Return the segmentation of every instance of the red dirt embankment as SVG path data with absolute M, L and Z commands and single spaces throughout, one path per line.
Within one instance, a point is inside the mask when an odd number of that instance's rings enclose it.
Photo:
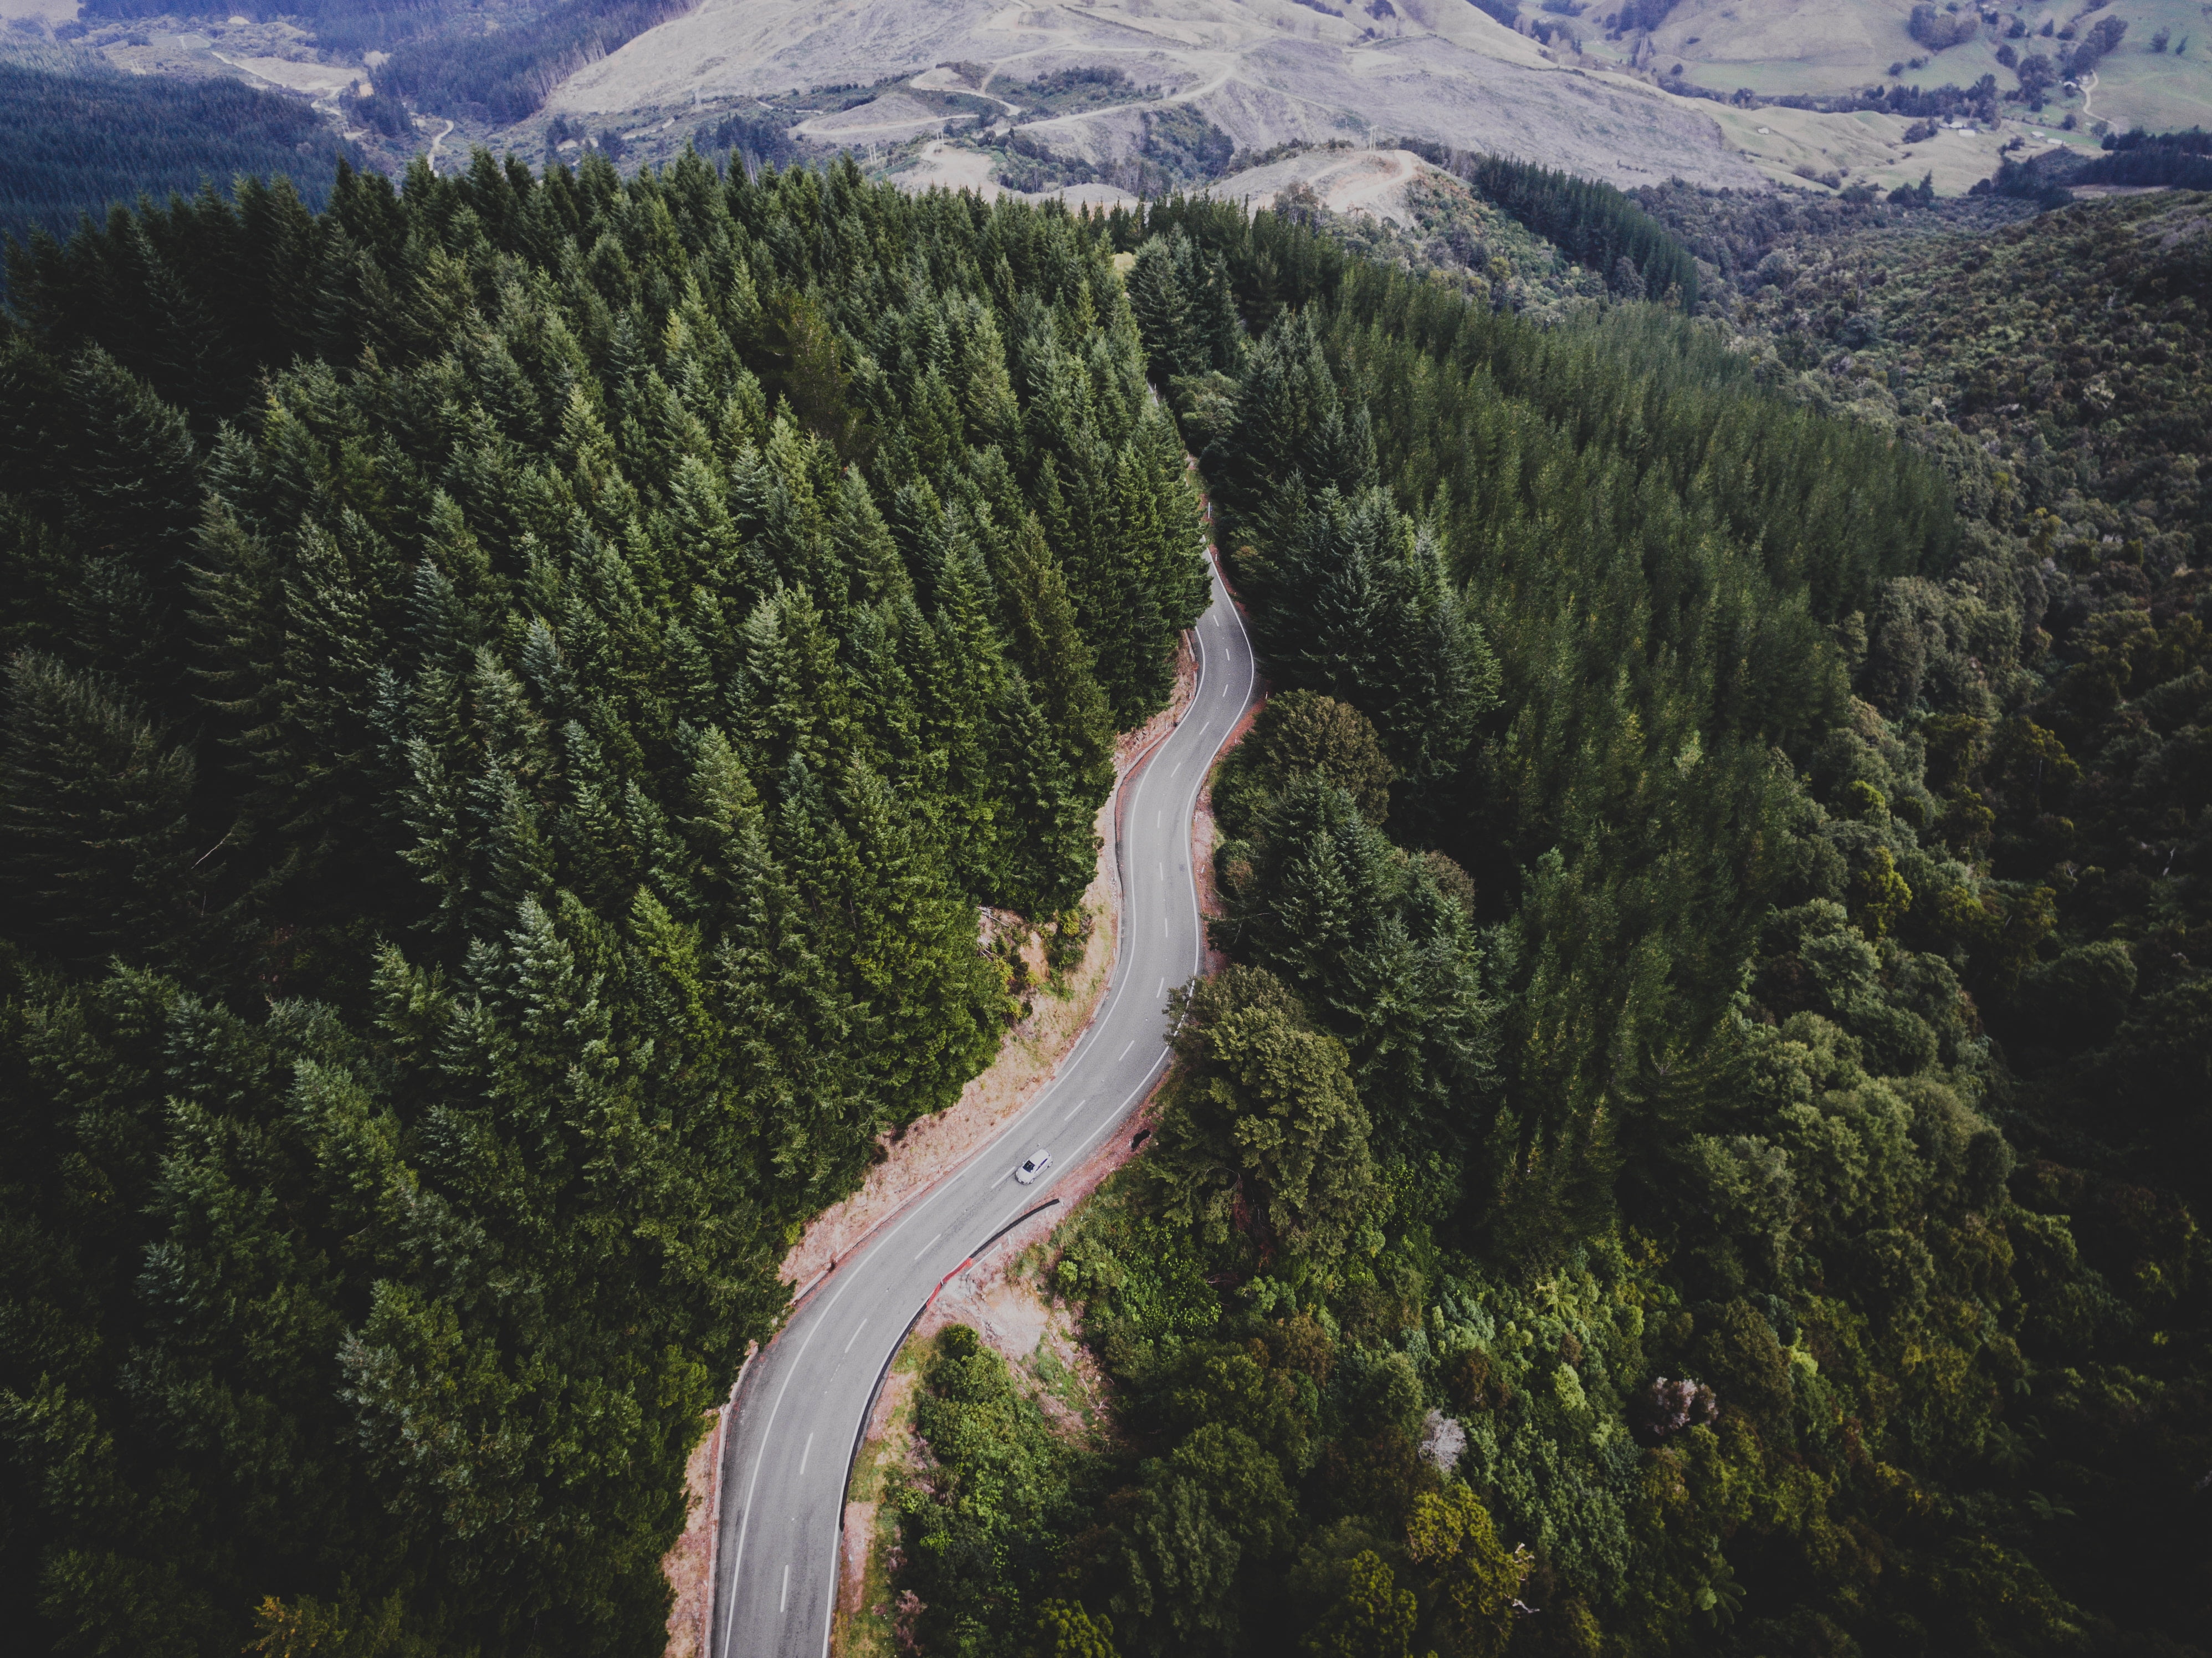
M 860 1191 L 816 1217 L 783 1261 L 780 1276 L 794 1288 L 794 1302 L 822 1280 L 837 1260 L 975 1151 L 1047 1084 L 1093 1017 L 1110 973 L 1119 928 L 1120 889 L 1113 852 L 1114 821 L 1130 772 L 1173 728 L 1189 702 L 1197 679 L 1194 659 L 1187 642 L 1178 649 L 1176 689 L 1168 710 L 1117 741 L 1117 786 L 1101 809 L 1094 824 L 1101 843 L 1097 872 L 1082 903 L 1096 920 L 1085 956 L 1065 999 L 1042 991 L 1034 997 L 1030 1014 L 1008 1031 L 994 1063 L 970 1081 L 953 1107 L 880 1141 L 886 1158 L 872 1169 Z
M 920 1352 L 947 1325 L 966 1324 L 1009 1362 L 1019 1382 L 1062 1430 L 1072 1436 L 1098 1432 L 1105 1383 L 1079 1339 L 1074 1309 L 1049 1294 L 1045 1278 L 1058 1252 L 1054 1238 L 1107 1178 L 1133 1159 L 1154 1124 L 1157 1091 L 1123 1130 L 1105 1140 L 1054 1184 L 1060 1204 L 1011 1230 L 944 1288 L 907 1338 L 864 1436 L 857 1485 L 864 1499 L 849 1503 L 830 1647 L 835 1658 L 874 1658 L 897 1649 L 896 1629 L 908 1613 L 890 1597 L 896 1528 L 879 1521 L 884 1470 L 924 1467 L 927 1452 L 913 1433 L 911 1406 Z M 1200 793 L 1190 834 L 1201 915 L 1210 920 L 1221 913 L 1212 858 L 1217 841 L 1209 782 Z M 1244 738 L 1266 697 L 1264 682 L 1259 695 L 1222 746 L 1224 755 Z M 1208 945 L 1201 970 L 1209 976 L 1225 965 L 1225 957 Z M 1035 1245 L 1044 1268 L 1032 1274 L 1022 1267 Z

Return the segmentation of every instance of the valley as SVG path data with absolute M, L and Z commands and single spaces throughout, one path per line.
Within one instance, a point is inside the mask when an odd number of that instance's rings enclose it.
M 2212 1658 L 2212 166 L 2209 0 L 0 0 L 0 1628 L 40 1658 Z

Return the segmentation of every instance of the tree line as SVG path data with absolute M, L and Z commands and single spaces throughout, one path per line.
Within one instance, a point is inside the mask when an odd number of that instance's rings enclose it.
M 1462 151 L 1416 138 L 1401 142 L 1430 163 L 1452 172 L 1572 260 L 1603 276 L 1618 294 L 1656 301 L 1668 300 L 1693 313 L 1698 300 L 1698 276 L 1694 259 L 1666 228 L 1644 212 L 1632 198 L 1608 184 L 1505 157 Z
M 691 9 L 694 0 L 569 0 L 486 33 L 465 19 L 395 46 L 376 76 L 380 87 L 428 109 L 452 112 L 503 126 L 523 119 L 540 109 L 554 88 L 577 70 L 619 49 L 637 36 Z

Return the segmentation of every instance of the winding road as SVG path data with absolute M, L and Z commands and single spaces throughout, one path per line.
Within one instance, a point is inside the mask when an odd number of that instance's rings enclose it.
M 793 1312 L 783 1332 L 746 1369 L 724 1448 L 709 1658 L 823 1658 L 829 1649 L 848 1459 L 878 1376 L 915 1315 L 942 1281 L 1008 1222 L 1050 1197 L 1054 1182 L 1127 1121 L 1168 1065 L 1166 994 L 1199 971 L 1204 943 L 1191 860 L 1191 817 L 1209 765 L 1248 708 L 1256 684 L 1252 647 L 1216 573 L 1211 604 L 1196 626 L 1200 677 L 1187 713 L 1127 787 L 1117 854 L 1122 895 L 1119 951 L 1107 991 L 1090 1028 L 1036 1099 L 981 1151 L 859 1245 Z M 1040 1146 L 1054 1153 L 1054 1170 L 1024 1187 L 1011 1178 L 1017 1165 Z

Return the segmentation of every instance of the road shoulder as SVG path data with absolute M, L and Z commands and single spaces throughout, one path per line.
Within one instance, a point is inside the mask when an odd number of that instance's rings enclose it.
M 961 1165 L 1046 1087 L 1091 1023 L 1109 981 L 1118 947 L 1121 906 L 1115 843 L 1124 786 L 1182 719 L 1194 695 L 1199 672 L 1188 640 L 1178 647 L 1175 689 L 1168 708 L 1145 726 L 1116 738 L 1116 784 L 1094 822 L 1101 844 L 1097 872 L 1081 902 L 1094 920 L 1083 961 L 1069 974 L 1064 993 L 1044 985 L 1040 944 L 1032 936 L 1024 950 L 1036 980 L 1028 1015 L 1008 1030 L 992 1065 L 971 1079 L 952 1108 L 878 1140 L 883 1156 L 855 1193 L 817 1215 L 787 1254 L 779 1272 L 797 1302 L 829 1279 L 836 1266 L 884 1224 Z M 720 1447 L 730 1407 L 724 1406 L 687 1467 L 688 1523 L 662 1564 L 676 1598 L 670 1615 L 665 1658 L 704 1658 L 713 1557 L 714 1485 L 721 1467 Z M 870 1458 L 902 1391 L 889 1386 L 869 1428 Z M 879 1522 L 872 1499 L 857 1522 L 873 1543 Z M 861 1566 L 881 1572 L 881 1545 L 866 1549 Z
M 1121 926 L 1121 891 L 1114 853 L 1115 812 L 1134 768 L 1175 726 L 1189 704 L 1196 680 L 1195 663 L 1187 643 L 1178 648 L 1176 685 L 1170 706 L 1146 726 L 1117 739 L 1117 784 L 1094 821 L 1101 845 L 1097 872 L 1082 902 L 1095 920 L 1083 963 L 1072 975 L 1065 997 L 1039 987 L 1033 994 L 1031 1013 L 1009 1029 L 992 1065 L 969 1081 L 953 1107 L 878 1141 L 883 1159 L 872 1168 L 860 1190 L 815 1218 L 787 1254 L 780 1271 L 797 1302 L 874 1231 L 971 1156 L 1048 1085 L 1093 1019 L 1110 978 Z

